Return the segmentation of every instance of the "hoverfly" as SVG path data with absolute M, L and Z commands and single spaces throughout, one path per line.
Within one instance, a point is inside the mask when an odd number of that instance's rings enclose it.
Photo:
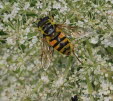
M 53 47 L 53 49 L 58 51 L 58 52 L 67 56 L 71 55 L 72 51 L 74 53 L 73 45 L 69 39 L 65 34 L 60 28 L 59 25 L 54 22 L 54 18 L 51 16 L 45 16 L 47 17 L 40 18 L 40 19 L 37 24 L 37 26 L 39 30 L 43 35 L 44 40 L 46 40 L 48 44 L 52 47 Z M 79 62 L 81 61 L 77 58 Z M 77 57 L 75 54 L 74 55 Z
M 66 55 L 70 55 L 72 50 L 72 45 L 70 41 L 66 36 L 57 26 L 58 25 L 54 23 L 56 22 L 54 22 L 52 17 L 47 16 L 45 17 L 40 19 L 37 25 L 39 30 L 40 30 L 43 35 L 43 39 L 44 37 L 50 46 L 51 46 L 56 50 L 61 53 Z

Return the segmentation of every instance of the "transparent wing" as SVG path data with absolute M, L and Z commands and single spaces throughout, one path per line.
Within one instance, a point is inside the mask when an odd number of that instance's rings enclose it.
M 78 26 L 74 26 L 63 24 L 56 24 L 56 28 L 57 27 L 62 30 L 69 36 L 71 36 L 75 38 L 76 40 L 76 38 L 80 38 L 81 36 L 85 34 L 84 29 L 80 28 L 76 27 Z
M 40 54 L 41 58 L 42 67 L 45 68 L 49 67 L 50 63 L 51 65 L 53 53 L 53 48 L 49 46 L 49 45 L 46 38 L 44 36 L 42 40 L 41 51 L 41 56 Z

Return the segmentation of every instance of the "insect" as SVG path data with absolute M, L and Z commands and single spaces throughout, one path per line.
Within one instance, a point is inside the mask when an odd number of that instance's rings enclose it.
M 69 39 L 61 29 L 59 25 L 54 22 L 54 18 L 51 16 L 45 16 L 47 17 L 40 18 L 40 19 L 37 24 L 37 26 L 39 30 L 43 35 L 43 39 L 47 41 L 48 44 L 52 47 L 53 47 L 53 49 L 58 51 L 58 52 L 67 56 L 71 55 L 72 51 L 73 53 L 76 57 L 77 57 L 74 53 L 73 45 Z M 80 63 L 81 61 L 77 58 Z
M 40 19 L 37 25 L 39 29 L 43 35 L 43 38 L 47 41 L 50 46 L 51 46 L 56 50 L 61 53 L 66 55 L 70 55 L 73 49 L 73 46 L 70 40 L 66 37 L 65 33 L 63 33 L 61 29 L 56 26 L 58 25 L 54 22 L 52 17 L 47 16 L 45 17 Z
M 71 97 L 71 101 L 78 101 L 78 98 L 76 94 L 74 97 Z

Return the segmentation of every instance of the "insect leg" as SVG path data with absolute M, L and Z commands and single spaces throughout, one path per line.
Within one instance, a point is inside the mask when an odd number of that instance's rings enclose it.
M 50 53 L 53 58 L 53 56 L 54 51 L 53 47 L 49 47 Z
M 42 52 L 40 56 L 41 56 L 41 65 L 43 65 L 43 60 L 44 52 L 43 47 L 44 49 L 44 39 L 45 41 L 44 37 L 42 40 L 42 44 L 41 49 Z
M 76 54 L 75 54 L 74 50 L 73 53 L 77 59 L 81 64 L 83 64 Z
M 74 50 L 74 48 L 72 48 L 72 51 L 75 56 L 80 63 L 83 64 L 83 63 L 78 57 L 75 53 Z

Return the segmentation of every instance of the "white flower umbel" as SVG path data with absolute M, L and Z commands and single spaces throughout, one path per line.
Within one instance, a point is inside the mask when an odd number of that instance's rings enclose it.
M 92 44 L 97 44 L 99 39 L 97 35 L 96 37 L 92 37 L 90 41 Z
M 68 20 L 67 18 L 65 23 L 68 24 L 66 25 L 70 24 L 69 18 Z
M 57 2 L 54 2 L 53 7 L 53 8 L 58 9 L 62 8 L 61 7 L 61 4 Z
M 28 2 L 26 2 L 24 8 L 24 10 L 26 10 L 30 7 L 30 3 Z
M 3 6 L 0 2 L 0 9 L 4 8 L 3 7 Z
M 16 42 L 15 38 L 9 37 L 7 39 L 7 44 L 11 45 L 15 45 L 16 43 Z
M 76 26 L 83 27 L 84 23 L 85 22 L 79 21 L 76 23 L 78 25 Z
M 8 14 L 4 13 L 3 17 L 3 21 L 5 22 L 9 22 L 7 21 L 12 17 L 11 14 Z
M 3 24 L 0 24 L 0 30 L 4 29 L 3 28 Z
M 65 80 L 63 76 L 59 77 L 55 82 L 54 80 L 54 87 L 58 88 L 63 85 L 63 84 Z
M 37 4 L 36 2 L 36 6 L 38 9 L 43 7 L 43 5 L 39 0 Z
M 101 42 L 105 47 L 109 47 L 107 46 L 113 47 L 113 38 L 111 37 L 107 37 L 109 38 L 106 38 L 102 41 Z
M 113 17 L 112 0 L 98 0 L 95 3 L 94 0 L 48 0 L 30 0 L 3 0 L 0 3 L 0 101 L 54 101 L 70 101 L 72 95 L 78 95 L 79 100 L 88 101 L 113 101 L 112 93 L 113 89 L 113 78 L 112 74 L 113 70 L 113 29 Z M 33 22 L 38 23 L 37 19 L 41 17 L 50 16 L 54 14 L 54 21 L 58 24 L 68 24 L 74 26 L 78 26 L 74 29 L 70 29 L 62 28 L 62 33 L 64 30 L 65 35 L 69 35 L 70 41 L 73 43 L 73 47 L 79 59 L 81 60 L 82 64 L 78 63 L 76 57 L 72 54 L 71 56 L 67 56 L 63 55 L 58 52 L 52 51 L 53 47 L 47 51 L 42 51 L 48 49 L 49 45 L 45 44 L 43 47 L 41 37 L 41 33 L 37 31 L 37 27 L 33 27 Z M 73 31 L 72 36 L 68 31 L 70 32 Z M 79 34 L 77 38 L 76 36 L 77 32 Z M 49 61 L 45 62 L 47 58 Z
M 42 74 L 41 79 L 44 83 L 49 83 L 49 81 L 48 76 L 43 75 Z
M 33 36 L 32 42 L 34 45 L 37 41 L 37 36 Z
M 11 20 L 16 17 L 17 14 L 20 9 L 21 8 L 19 8 L 17 3 L 14 3 L 13 8 L 12 6 L 12 11 L 10 15 L 10 20 Z

